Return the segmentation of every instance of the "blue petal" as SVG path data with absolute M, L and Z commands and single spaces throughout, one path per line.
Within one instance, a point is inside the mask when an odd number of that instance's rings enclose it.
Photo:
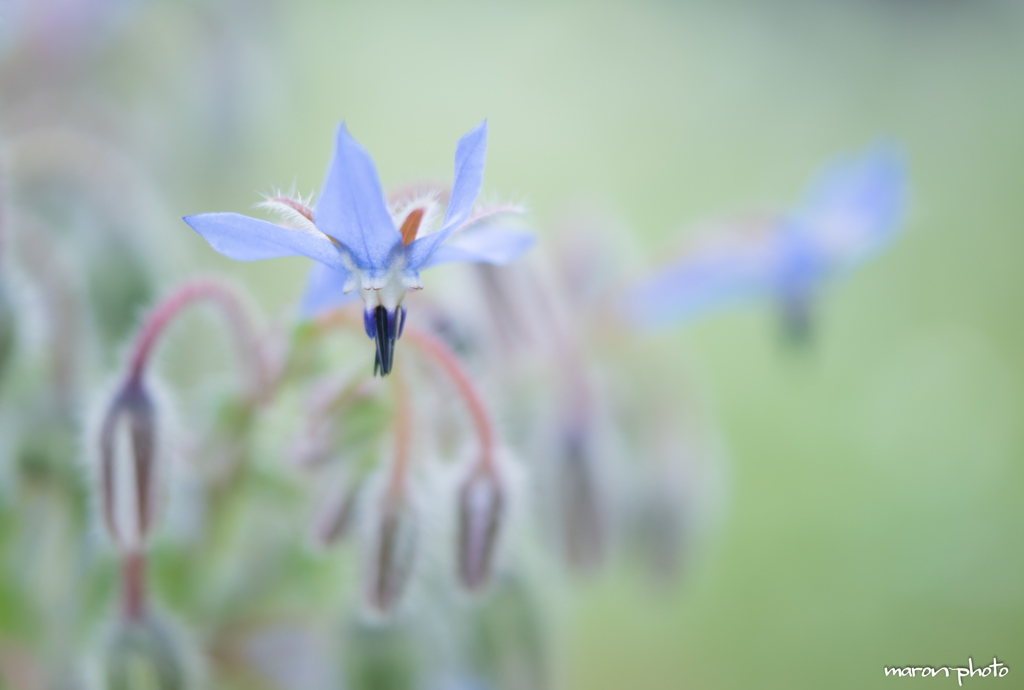
M 835 163 L 814 183 L 800 214 L 800 220 L 815 238 L 821 249 L 836 265 L 848 267 L 885 246 L 896 234 L 906 206 L 907 188 L 905 166 L 902 156 L 894 147 L 887 145 L 876 145 L 858 160 Z
M 251 261 L 288 256 L 306 256 L 337 270 L 344 270 L 341 250 L 325 235 L 308 230 L 288 228 L 235 213 L 205 213 L 183 217 L 184 221 L 206 240 L 215 250 L 235 260 Z
M 717 247 L 694 254 L 638 281 L 624 292 L 621 307 L 627 320 L 644 327 L 654 328 L 693 318 L 715 308 L 729 305 L 763 294 L 769 294 L 777 287 L 779 256 L 777 241 L 778 235 L 774 233 L 758 244 Z
M 513 261 L 535 244 L 536 238 L 533 234 L 521 229 L 498 226 L 491 226 L 483 228 L 463 231 L 453 236 L 449 241 L 436 249 L 422 268 L 427 268 L 445 263 L 460 262 L 486 263 L 504 265 Z
M 441 228 L 436 232 L 416 240 L 407 247 L 407 257 L 406 266 L 413 270 L 419 269 L 426 263 L 437 246 L 443 241 L 468 218 L 482 185 L 487 138 L 487 124 L 486 120 L 461 138 L 457 144 L 455 156 L 455 169 L 452 190 Z
M 343 268 L 339 270 L 331 268 L 319 263 L 314 263 L 308 275 L 304 295 L 301 302 L 300 311 L 304 318 L 310 318 L 320 313 L 357 299 L 358 293 L 354 290 L 348 294 L 344 294 L 344 287 L 350 273 Z
M 348 249 L 356 266 L 363 270 L 386 270 L 394 251 L 401 246 L 401 237 L 390 217 L 374 163 L 365 149 L 350 136 L 343 122 L 337 128 L 335 149 L 315 209 L 314 216 L 317 227 L 333 237 Z

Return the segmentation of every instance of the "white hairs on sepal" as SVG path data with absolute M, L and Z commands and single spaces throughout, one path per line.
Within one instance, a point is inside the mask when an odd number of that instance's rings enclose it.
M 323 234 L 315 227 L 313 211 L 311 204 L 313 195 L 312 193 L 305 199 L 300 195 L 294 193 L 286 194 L 276 191 L 272 193 L 264 195 L 264 200 L 254 206 L 276 214 L 288 225 L 294 228 Z

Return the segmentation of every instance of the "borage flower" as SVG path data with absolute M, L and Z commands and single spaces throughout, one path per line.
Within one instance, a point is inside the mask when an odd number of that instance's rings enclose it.
M 887 245 L 898 231 L 906 203 L 906 176 L 901 155 L 889 146 L 876 146 L 858 158 L 836 161 L 813 181 L 802 204 L 793 212 L 753 223 L 755 232 L 730 232 L 719 234 L 661 270 L 646 277 L 626 291 L 622 308 L 628 320 L 647 326 L 657 326 L 693 318 L 709 310 L 767 295 L 776 297 L 782 309 L 785 325 L 791 335 L 805 336 L 811 301 L 822 283 L 832 276 L 848 271 Z M 741 223 L 728 223 L 730 230 L 750 230 Z
M 422 289 L 419 270 L 454 261 L 507 264 L 529 248 L 535 240 L 530 233 L 492 222 L 504 214 L 522 212 L 516 206 L 498 206 L 472 211 L 482 183 L 487 134 L 486 120 L 461 138 L 456 146 L 454 179 L 441 225 L 434 227 L 440 193 L 432 193 L 388 209 L 375 166 L 365 149 L 353 139 L 342 122 L 337 128 L 335 149 L 314 209 L 299 200 L 281 197 L 268 198 L 261 206 L 280 213 L 289 224 L 279 225 L 234 213 L 208 213 L 188 216 L 183 219 L 219 252 L 236 260 L 248 261 L 296 255 L 314 259 L 303 302 L 303 311 L 308 315 L 343 302 L 346 296 L 358 292 L 364 303 L 364 322 L 367 335 L 377 341 L 375 370 L 386 376 L 391 371 L 395 341 L 401 334 L 405 317 L 404 298 L 407 291 Z

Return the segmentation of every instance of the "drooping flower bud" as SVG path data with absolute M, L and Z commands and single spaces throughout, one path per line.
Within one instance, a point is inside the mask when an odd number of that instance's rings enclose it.
M 154 405 L 140 377 L 130 377 L 114 398 L 103 421 L 99 437 L 100 489 L 104 521 L 113 541 L 123 549 L 136 549 L 142 544 L 150 530 L 155 512 L 157 463 L 157 427 Z
M 505 510 L 505 494 L 499 478 L 493 469 L 477 467 L 468 476 L 459 493 L 458 532 L 458 558 L 459 576 L 463 585 L 471 591 L 479 591 L 490 581 L 502 517 Z
M 147 616 L 139 620 L 124 620 L 119 623 L 109 642 L 103 662 L 102 676 L 104 690 L 187 690 L 191 685 L 187 661 L 180 644 L 172 632 L 152 616 Z
M 366 557 L 367 576 L 366 581 L 366 595 L 369 606 L 379 614 L 387 614 L 393 611 L 405 590 L 414 564 L 418 538 L 418 524 L 416 512 L 403 493 L 387 490 L 382 497 L 378 513 L 370 525 L 371 530 Z

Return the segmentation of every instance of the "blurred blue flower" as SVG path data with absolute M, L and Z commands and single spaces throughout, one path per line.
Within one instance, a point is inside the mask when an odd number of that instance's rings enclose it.
M 732 224 L 730 229 L 748 232 L 721 233 L 664 268 L 637 281 L 625 293 L 622 309 L 629 322 L 646 327 L 656 327 L 693 319 L 713 309 L 772 295 L 781 303 L 787 327 L 798 335 L 806 329 L 808 310 L 813 295 L 824 280 L 851 269 L 887 245 L 899 230 L 906 203 L 906 172 L 902 155 L 891 146 L 878 144 L 857 158 L 837 160 L 813 181 L 800 207 L 782 218 L 756 222 L 753 228 Z
M 315 209 L 309 209 L 302 201 L 281 197 L 268 198 L 261 206 L 281 213 L 290 224 L 290 228 L 234 213 L 205 213 L 183 218 L 216 250 L 232 259 L 247 261 L 298 255 L 315 259 L 302 305 L 306 316 L 338 304 L 357 292 L 364 302 L 364 323 L 368 336 L 377 340 L 377 364 L 384 375 L 390 372 L 394 343 L 401 333 L 406 311 L 401 306 L 407 290 L 422 289 L 419 270 L 443 263 L 460 262 L 508 263 L 530 247 L 535 239 L 529 232 L 489 222 L 495 217 L 522 211 L 516 206 L 497 206 L 472 212 L 482 183 L 487 134 L 486 120 L 461 138 L 456 146 L 454 179 L 443 218 L 436 229 L 431 227 L 439 193 L 432 193 L 406 202 L 400 207 L 389 210 L 374 163 L 364 148 L 351 136 L 342 122 L 337 128 L 335 149 Z

